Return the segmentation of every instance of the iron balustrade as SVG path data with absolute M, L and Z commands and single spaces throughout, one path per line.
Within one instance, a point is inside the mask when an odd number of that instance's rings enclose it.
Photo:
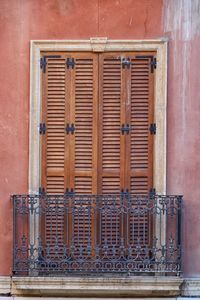
M 136 196 L 125 194 L 99 195 L 49 195 L 45 194 L 37 195 L 13 195 L 13 231 L 14 235 L 13 258 L 13 274 L 21 276 L 55 276 L 71 274 L 113 273 L 142 274 L 157 275 L 158 273 L 176 275 L 181 274 L 181 228 L 182 196 L 165 196 L 157 195 L 152 197 Z

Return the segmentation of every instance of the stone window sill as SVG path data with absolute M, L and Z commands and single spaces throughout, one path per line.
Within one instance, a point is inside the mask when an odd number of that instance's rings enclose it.
M 145 276 L 125 277 L 83 277 L 12 277 L 12 287 L 11 294 L 14 295 L 56 296 L 70 296 L 83 297 L 87 296 L 100 297 L 109 297 L 148 296 L 154 297 L 155 296 L 176 296 L 180 295 L 180 289 L 183 279 L 176 277 L 166 277 L 162 276 L 156 277 Z

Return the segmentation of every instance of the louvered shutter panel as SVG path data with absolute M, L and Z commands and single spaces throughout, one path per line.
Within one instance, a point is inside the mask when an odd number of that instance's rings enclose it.
M 47 194 L 54 195 L 64 195 L 68 181 L 66 170 L 68 167 L 66 160 L 66 150 L 67 142 L 65 130 L 67 119 L 68 110 L 67 105 L 67 98 L 68 86 L 66 70 L 66 55 L 57 53 L 54 55 L 45 52 L 46 58 L 46 68 L 45 72 L 42 72 L 42 120 L 46 125 L 46 133 L 41 135 L 42 149 L 42 176 L 41 184 Z M 66 241 L 66 228 L 67 224 L 65 222 L 66 217 L 63 212 L 63 200 L 53 200 L 54 201 L 46 201 L 43 205 L 47 208 L 46 214 L 41 216 L 42 243 L 45 250 L 43 254 L 45 256 L 47 253 L 47 249 L 51 249 L 49 255 L 52 255 L 53 259 L 61 254 L 61 249 Z M 57 213 L 61 207 L 62 213 Z M 59 248 L 54 248 L 58 246 Z
M 127 82 L 129 91 L 126 106 L 126 111 L 127 123 L 129 123 L 131 128 L 130 133 L 127 137 L 126 142 L 126 179 L 126 184 L 132 196 L 149 196 L 150 190 L 153 186 L 153 135 L 149 132 L 150 124 L 153 123 L 153 104 L 154 76 L 155 72 L 151 72 L 151 59 L 148 55 L 145 59 L 145 55 L 134 55 L 130 54 L 129 56 L 131 63 L 130 69 L 127 70 L 128 74 Z M 144 247 L 148 245 L 152 242 L 152 216 L 148 213 L 142 213 L 137 216 L 132 214 L 131 213 L 129 221 L 129 243 L 133 245 L 139 245 Z M 139 205 L 141 206 L 143 201 L 144 209 L 146 205 L 146 200 L 140 199 Z M 137 209 L 137 204 L 133 207 Z
M 148 195 L 151 187 L 152 189 L 153 170 L 152 166 L 153 156 L 153 135 L 150 134 L 150 124 L 153 123 L 153 81 L 154 73 L 151 73 L 150 62 L 149 58 L 144 59 L 136 58 L 134 57 L 139 57 L 138 55 L 133 57 L 130 54 L 131 65 L 129 70 L 127 70 L 128 74 L 128 81 L 127 83 L 129 91 L 126 104 L 127 116 L 127 123 L 129 123 L 131 128 L 130 133 L 127 137 L 126 142 L 126 182 L 126 186 L 128 186 L 130 191 L 133 195 Z
M 102 54 L 100 57 L 100 62 L 99 69 L 100 67 L 99 89 L 100 93 L 99 118 L 99 163 L 98 167 L 99 171 L 98 184 L 98 192 L 104 194 L 113 194 L 119 193 L 124 186 L 124 150 L 125 152 L 124 137 L 121 133 L 121 127 L 124 122 L 125 124 L 125 106 L 124 85 L 125 83 L 124 72 L 121 66 L 121 58 L 115 54 Z
M 98 117 L 97 113 L 98 109 L 98 101 L 97 97 L 98 87 L 98 59 L 97 55 L 88 53 L 72 54 L 75 61 L 75 68 L 70 70 L 71 81 L 70 88 L 70 101 L 69 105 L 70 113 L 70 123 L 74 124 L 75 128 L 74 134 L 70 136 L 70 187 L 74 189 L 76 195 L 85 195 L 86 197 L 75 198 L 73 205 L 74 209 L 74 213 L 72 217 L 72 226 L 73 242 L 77 250 L 77 254 L 90 256 L 87 246 L 94 248 L 94 233 L 95 229 L 94 218 L 94 207 L 95 203 L 93 203 L 91 209 L 91 203 L 87 200 L 87 195 L 97 194 L 97 127 Z M 84 248 L 85 253 L 81 253 L 81 248 Z
M 120 55 L 110 53 L 112 54 L 104 54 L 100 55 L 99 66 L 100 70 L 99 87 L 100 94 L 99 117 L 99 155 L 98 190 L 100 194 L 110 194 L 110 198 L 105 198 L 102 202 L 100 218 L 100 229 L 101 235 L 100 239 L 102 247 L 109 257 L 115 248 L 116 254 L 118 253 L 121 241 L 121 234 L 122 216 L 120 212 L 120 198 L 119 194 L 124 186 L 125 151 L 125 135 L 122 135 L 121 131 L 121 127 L 125 122 L 125 98 L 126 94 L 125 87 L 125 70 L 123 70 Z
M 65 161 L 65 153 L 66 145 L 65 134 L 66 112 L 66 70 L 65 57 L 60 55 L 60 58 L 54 58 L 53 56 L 50 58 L 46 58 L 47 65 L 46 66 L 46 72 L 42 72 L 42 120 L 46 125 L 46 135 L 41 136 L 42 148 L 42 188 L 43 186 L 48 194 L 64 194 L 66 186 Z
M 97 194 L 97 128 L 98 114 L 97 116 L 98 105 L 97 96 L 98 88 L 97 84 L 98 80 L 98 58 L 96 55 L 87 53 L 88 54 L 74 54 L 73 58 L 75 59 L 75 67 L 70 71 L 71 73 L 70 108 L 70 123 L 75 124 L 75 133 L 70 138 L 70 187 L 74 189 L 77 194 Z
M 99 153 L 100 157 L 99 190 L 104 194 L 120 192 L 121 189 L 128 190 L 132 196 L 148 196 L 149 192 L 152 187 L 153 171 L 152 160 L 153 162 L 153 138 L 149 131 L 150 124 L 153 122 L 153 74 L 150 66 L 151 58 L 136 58 L 139 53 L 120 53 L 120 55 L 105 54 L 101 55 L 100 62 L 100 123 L 99 131 L 100 142 Z M 121 212 L 117 203 L 117 198 L 114 200 L 106 201 L 104 214 L 101 219 L 101 231 L 102 235 L 101 240 L 102 244 L 111 245 L 120 244 L 120 238 L 123 242 L 123 237 L 126 237 L 126 242 L 133 246 L 138 243 L 143 246 L 148 245 L 151 241 L 152 233 L 150 229 L 152 220 L 149 215 L 140 215 L 137 217 L 131 213 L 126 226 L 123 226 L 122 219 L 128 217 Z M 122 134 L 119 130 L 122 124 L 130 126 L 130 134 Z M 130 66 L 122 66 L 123 59 L 127 59 L 131 62 Z M 107 208 L 110 207 L 111 216 L 108 218 Z

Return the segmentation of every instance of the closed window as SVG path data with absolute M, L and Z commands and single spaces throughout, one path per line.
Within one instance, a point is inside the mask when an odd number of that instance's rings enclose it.
M 153 112 L 154 100 L 154 68 L 153 64 L 155 53 L 135 52 L 97 54 L 93 53 L 60 53 L 43 53 L 45 64 L 42 71 L 42 123 L 47 131 L 41 136 L 42 150 L 41 160 L 42 172 L 42 180 L 41 185 L 48 194 L 62 194 L 69 190 L 79 194 L 105 194 L 127 192 L 138 195 L 148 195 L 153 185 L 153 141 L 154 133 L 152 128 L 154 120 Z

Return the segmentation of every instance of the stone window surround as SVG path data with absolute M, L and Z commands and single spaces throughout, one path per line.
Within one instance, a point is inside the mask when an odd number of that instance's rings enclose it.
M 113 40 L 106 38 L 98 38 L 91 38 L 88 40 L 43 40 L 39 41 L 35 40 L 31 41 L 30 68 L 30 116 L 29 139 L 29 193 L 33 194 L 38 192 L 40 184 L 40 142 L 39 129 L 41 104 L 40 59 L 41 51 L 83 51 L 92 52 L 143 51 L 156 51 L 157 55 L 157 64 L 155 86 L 155 96 L 154 119 L 158 129 L 154 141 L 153 181 L 157 194 L 166 194 L 166 116 L 167 94 L 167 40 L 166 38 L 155 40 Z

